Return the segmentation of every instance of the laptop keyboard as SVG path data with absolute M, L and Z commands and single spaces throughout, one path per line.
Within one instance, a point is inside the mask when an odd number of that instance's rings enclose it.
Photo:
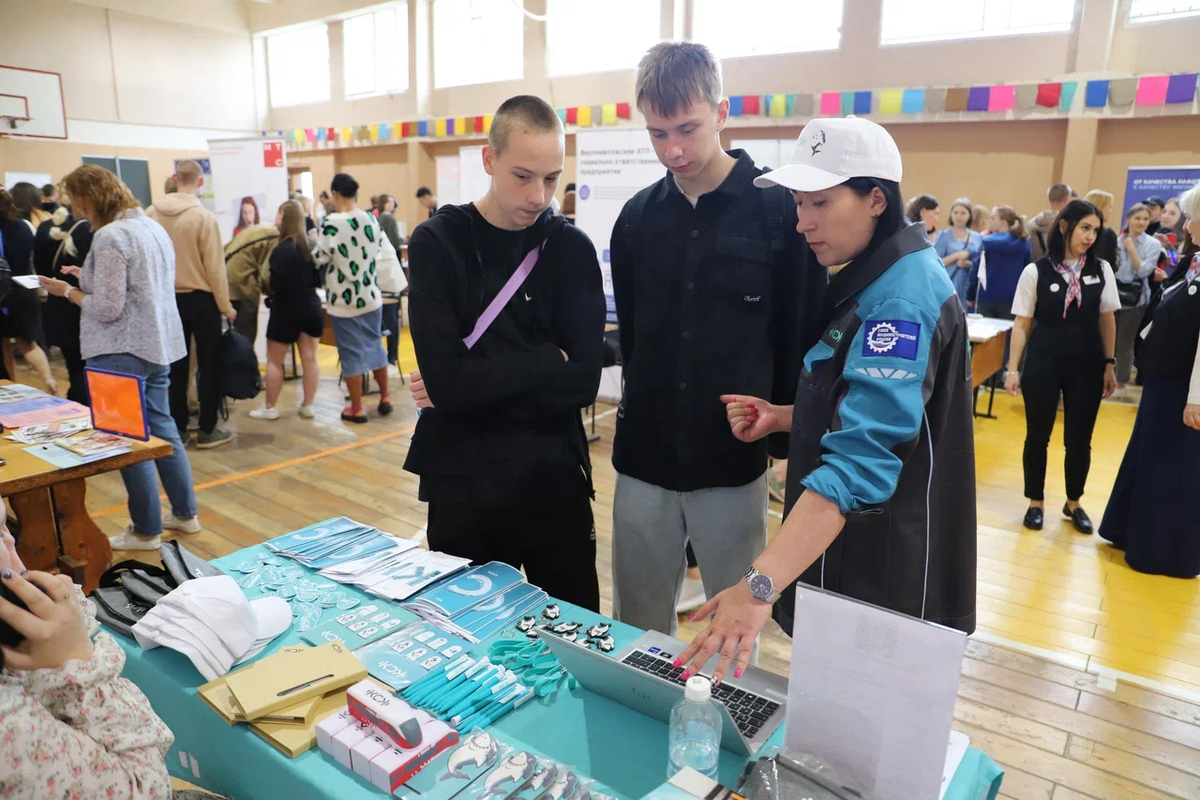
M 744 737 L 752 738 L 758 734 L 761 728 L 778 709 L 780 705 L 762 696 L 723 683 L 712 690 L 714 699 L 724 704 Z M 666 654 L 650 654 L 643 651 L 635 651 L 623 659 L 622 663 L 680 686 L 685 684 L 679 679 L 684 669 L 671 667 L 673 656 Z

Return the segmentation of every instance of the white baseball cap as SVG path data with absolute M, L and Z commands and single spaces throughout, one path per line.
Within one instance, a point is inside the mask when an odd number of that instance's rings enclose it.
M 759 188 L 780 185 L 795 191 L 821 191 L 841 184 L 852 178 L 863 177 L 900 182 L 902 178 L 902 159 L 894 141 L 884 127 L 864 118 L 851 116 L 844 118 L 813 119 L 802 130 L 788 164 L 756 178 L 753 183 Z
M 212 680 L 226 673 L 234 664 L 258 654 L 271 641 L 289 628 L 292 620 L 291 608 L 283 598 L 268 596 L 249 601 L 232 577 L 223 575 L 187 581 L 164 597 L 133 628 L 134 635 L 145 650 L 161 645 L 183 652 L 205 677 Z

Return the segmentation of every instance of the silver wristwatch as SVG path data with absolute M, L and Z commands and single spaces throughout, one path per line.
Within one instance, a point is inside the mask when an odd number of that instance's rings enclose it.
M 773 580 L 768 576 L 751 566 L 744 575 L 744 579 L 749 586 L 752 596 L 759 600 L 772 604 L 778 601 L 781 595 L 775 588 Z

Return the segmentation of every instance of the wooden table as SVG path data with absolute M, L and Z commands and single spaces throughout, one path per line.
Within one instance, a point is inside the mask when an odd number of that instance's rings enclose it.
M 1007 329 L 985 338 L 977 339 L 972 336 L 971 343 L 972 383 L 976 401 L 978 396 L 978 391 L 982 384 L 1001 371 L 1004 367 L 1004 357 L 1010 333 Z M 996 418 L 992 412 L 996 388 L 994 382 L 990 389 L 987 414 L 981 414 L 974 410 L 974 415 L 992 419 Z
M 148 442 L 130 440 L 131 452 L 75 467 L 61 469 L 24 450 L 27 445 L 0 438 L 0 457 L 7 463 L 0 467 L 0 496 L 8 499 L 20 524 L 20 533 L 17 544 L 18 553 L 28 569 L 69 573 L 88 593 L 97 587 L 101 575 L 112 563 L 112 551 L 107 537 L 90 517 L 85 506 L 86 489 L 85 478 L 171 455 L 172 445 L 153 436 Z

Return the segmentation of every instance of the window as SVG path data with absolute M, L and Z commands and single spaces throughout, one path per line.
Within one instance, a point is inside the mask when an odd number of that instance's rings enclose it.
M 884 45 L 1070 31 L 1073 23 L 1076 0 L 883 0 L 880 43 Z
M 408 37 L 408 14 L 407 3 L 401 3 L 349 18 L 343 22 L 343 41 L 345 84 L 345 97 L 353 98 L 404 92 L 409 88 Z
M 1129 23 L 1138 23 L 1159 22 L 1200 15 L 1200 0 L 1132 0 L 1128 19 Z
M 844 0 L 738 0 L 735 9 L 729 0 L 693 0 L 692 40 L 707 45 L 718 58 L 728 58 L 823 50 L 836 50 L 840 45 Z
M 658 3 L 641 0 L 548 0 L 546 30 L 548 73 L 551 77 L 633 69 L 648 48 L 660 40 L 660 9 Z M 580 46 L 580 42 L 604 42 L 605 46 Z
M 266 42 L 269 89 L 271 106 L 276 108 L 330 100 L 330 84 L 328 30 L 325 23 L 305 28 L 269 35 Z
M 509 0 L 435 0 L 433 8 L 433 36 L 434 84 L 436 89 L 492 82 L 521 79 L 524 74 L 524 14 Z

